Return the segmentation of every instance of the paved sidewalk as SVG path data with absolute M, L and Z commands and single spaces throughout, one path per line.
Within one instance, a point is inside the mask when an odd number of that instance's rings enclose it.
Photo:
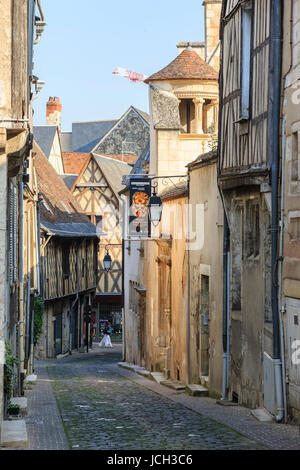
M 237 406 L 229 407 L 218 405 L 214 399 L 205 397 L 195 397 L 187 395 L 185 392 L 177 392 L 165 386 L 161 385 L 130 370 L 119 367 L 119 373 L 128 379 L 151 390 L 204 416 L 209 418 L 214 419 L 220 423 L 224 424 L 266 447 L 273 450 L 300 450 L 300 430 L 298 426 L 295 426 L 283 424 L 258 422 L 252 415 L 249 409 L 241 406 Z
M 28 400 L 28 415 L 25 419 L 29 441 L 29 450 L 69 450 L 68 442 L 64 430 L 60 414 L 52 388 L 50 379 L 47 372 L 46 366 L 50 364 L 50 361 L 40 361 L 36 363 L 35 370 L 37 377 L 37 383 L 32 385 L 32 389 L 26 392 Z

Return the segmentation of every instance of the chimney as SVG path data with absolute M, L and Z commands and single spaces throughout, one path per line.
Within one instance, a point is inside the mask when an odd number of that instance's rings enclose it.
M 219 41 L 220 18 L 221 14 L 222 4 L 222 0 L 206 0 L 202 3 L 205 9 L 205 38 L 206 50 L 205 59 L 207 63 L 218 45 Z M 215 70 L 219 71 L 220 63 L 220 48 L 219 46 L 213 57 L 209 63 Z
M 49 99 L 46 105 L 46 125 L 53 125 L 58 126 L 60 132 L 61 130 L 61 117 L 62 105 L 58 97 L 49 97 Z

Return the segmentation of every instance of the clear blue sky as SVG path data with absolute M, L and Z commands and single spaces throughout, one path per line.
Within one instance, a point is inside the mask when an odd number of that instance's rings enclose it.
M 118 66 L 149 75 L 161 69 L 174 59 L 177 54 L 176 45 L 181 41 L 204 41 L 204 32 L 202 0 L 190 0 L 186 2 L 179 0 L 152 0 L 151 2 L 115 0 L 41 0 L 47 24 L 40 43 L 34 47 L 34 74 L 47 83 L 34 104 L 34 124 L 45 125 L 45 107 L 49 96 L 58 96 L 63 104 L 62 119 L 62 130 L 70 131 L 72 121 L 88 121 L 119 118 L 131 104 L 148 112 L 148 86 L 142 83 L 133 84 L 130 80 L 112 74 L 113 69 Z

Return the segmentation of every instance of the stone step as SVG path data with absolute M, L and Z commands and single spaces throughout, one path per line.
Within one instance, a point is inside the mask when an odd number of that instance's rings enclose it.
M 201 385 L 197 384 L 189 384 L 186 386 L 186 390 L 188 394 L 192 396 L 205 397 L 209 396 L 209 392 L 208 389 L 207 389 Z
M 1 443 L 1 447 L 14 448 L 28 448 L 28 437 L 27 432 L 26 425 L 24 420 L 12 420 L 10 421 L 3 421 L 2 424 Z
M 143 368 L 139 367 L 134 367 L 134 369 L 133 369 L 136 373 L 140 375 L 148 378 L 151 377 L 151 372 Z
M 25 397 L 13 397 L 10 401 L 12 405 L 18 405 L 20 408 L 20 414 L 23 416 L 27 415 L 27 398 Z
M 266 409 L 262 408 L 261 409 L 257 409 L 251 410 L 251 413 L 258 421 L 263 422 L 271 422 L 275 419 L 274 418 Z
M 218 399 L 217 401 L 216 399 L 216 404 L 223 406 L 238 406 L 238 403 L 237 403 L 227 400 Z
M 185 385 L 184 385 L 174 382 L 166 380 L 162 381 L 161 380 L 160 384 L 175 390 L 178 391 L 184 391 L 185 389 Z
M 37 375 L 33 374 L 29 375 L 25 378 L 24 383 L 27 385 L 31 385 L 36 383 L 37 381 Z
M 162 383 L 160 382 L 165 381 L 165 377 L 163 373 L 159 372 L 153 372 L 150 374 L 150 378 L 151 378 L 158 383 Z
M 120 362 L 119 361 L 118 366 L 129 370 L 133 370 L 134 372 L 134 367 L 135 369 L 136 365 L 130 363 L 124 362 Z

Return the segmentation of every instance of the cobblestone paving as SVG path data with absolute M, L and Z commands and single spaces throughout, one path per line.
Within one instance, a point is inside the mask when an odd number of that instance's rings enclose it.
M 87 355 L 77 354 L 59 361 L 49 363 L 47 368 L 63 421 L 69 444 L 72 449 L 130 450 L 157 449 L 161 450 L 226 449 L 264 449 L 261 445 L 245 437 L 228 427 L 200 414 L 188 409 L 180 403 L 176 403 L 140 385 L 118 373 L 117 363 L 120 359 L 119 348 L 112 350 L 91 352 Z

